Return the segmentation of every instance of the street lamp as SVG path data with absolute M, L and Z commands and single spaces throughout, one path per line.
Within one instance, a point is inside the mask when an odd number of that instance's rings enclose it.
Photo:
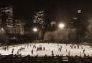
M 33 29 L 33 32 L 37 32 L 38 30 L 35 26 Z
M 63 29 L 65 26 L 65 24 L 63 23 L 59 23 L 58 26 L 59 29 Z
M 39 28 L 35 27 L 34 26 L 33 31 L 35 33 L 36 41 L 38 37 L 37 31 L 38 33 L 38 29 Z

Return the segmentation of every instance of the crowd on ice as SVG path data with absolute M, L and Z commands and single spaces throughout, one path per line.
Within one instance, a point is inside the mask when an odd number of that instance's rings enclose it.
M 67 44 L 53 43 L 30 43 L 28 44 L 21 44 L 17 45 L 5 46 L 1 46 L 0 49 L 0 54 L 3 55 L 11 55 L 9 54 L 17 55 L 28 56 L 26 55 L 35 56 L 82 56 L 80 57 L 88 56 L 92 56 L 92 47 L 87 45 L 75 44 Z

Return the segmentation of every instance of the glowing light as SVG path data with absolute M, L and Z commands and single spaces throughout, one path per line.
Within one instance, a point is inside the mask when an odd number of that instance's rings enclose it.
M 82 13 L 82 10 L 79 10 L 76 12 L 81 13 Z
M 75 17 L 72 19 L 76 20 L 79 18 Z
M 58 27 L 61 29 L 63 29 L 65 26 L 65 24 L 63 23 L 59 23 Z
M 5 33 L 5 32 L 4 28 L 1 28 L 0 31 L 0 33 Z
M 3 30 L 5 29 L 1 28 L 2 31 L 5 31 Z
M 33 27 L 33 31 L 36 32 L 39 30 L 35 27 L 34 29 Z

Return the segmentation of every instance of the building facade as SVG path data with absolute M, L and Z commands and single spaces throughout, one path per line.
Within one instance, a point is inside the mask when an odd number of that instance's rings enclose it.
M 0 39 L 1 41 L 2 37 L 4 38 L 7 37 L 7 39 L 11 39 L 13 37 L 17 38 L 19 36 L 24 35 L 24 22 L 23 24 L 22 20 L 18 19 L 14 19 L 13 7 L 11 6 L 7 7 L 4 7 L 0 9 L 0 33 L 1 39 Z M 4 35 L 4 37 L 2 36 Z M 4 39 L 4 40 L 5 40 L 6 39 Z

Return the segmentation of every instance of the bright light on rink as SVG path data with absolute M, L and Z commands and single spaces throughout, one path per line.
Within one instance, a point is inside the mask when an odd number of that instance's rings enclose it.
M 65 27 L 65 24 L 63 23 L 59 23 L 58 26 L 61 30 L 62 29 Z
M 37 32 L 38 30 L 35 26 L 33 29 L 34 32 Z

